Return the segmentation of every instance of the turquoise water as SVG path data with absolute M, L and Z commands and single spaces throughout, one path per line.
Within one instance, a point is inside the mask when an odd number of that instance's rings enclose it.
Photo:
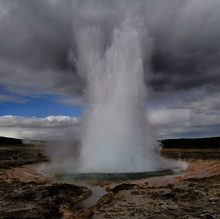
M 158 176 L 171 174 L 175 171 L 171 169 L 165 169 L 165 170 L 146 172 L 138 172 L 118 173 L 60 173 L 59 175 L 59 173 L 55 175 L 55 178 L 59 179 L 68 180 L 66 181 L 73 179 L 71 180 L 78 181 L 76 180 L 82 181 L 80 180 L 87 181 L 104 181 L 131 180 L 136 180 L 140 179 L 154 176 Z

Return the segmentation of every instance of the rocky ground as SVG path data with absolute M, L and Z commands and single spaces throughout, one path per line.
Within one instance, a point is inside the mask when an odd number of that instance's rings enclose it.
M 34 219 L 63 218 L 63 213 L 61 207 L 70 209 L 78 202 L 89 197 L 92 193 L 90 189 L 69 184 L 63 183 L 52 183 L 54 181 L 36 172 L 36 167 L 32 164 L 48 161 L 47 157 L 44 155 L 44 151 L 42 147 L 31 146 L 6 146 L 0 148 L 0 201 L 0 218 L 17 219 L 29 218 Z M 30 166 L 22 166 L 28 164 Z
M 182 159 L 188 162 L 189 166 L 185 171 L 171 175 L 153 177 L 127 181 L 104 182 L 90 183 L 90 188 L 64 183 L 59 183 L 54 180 L 43 175 L 37 171 L 38 162 L 48 162 L 47 158 L 42 147 L 16 147 L 9 146 L 0 148 L 0 218 L 40 218 L 93 218 L 97 219 L 110 218 L 125 218 L 164 219 L 169 218 L 190 219 L 197 218 L 216 219 L 220 218 L 220 150 L 176 150 L 169 149 L 161 151 L 163 155 L 171 158 Z M 102 187 L 106 190 L 106 194 L 100 197 L 96 202 L 86 206 L 74 207 L 92 195 L 91 186 Z
M 160 219 L 179 218 L 220 218 L 220 207 L 219 203 L 220 193 L 220 176 L 212 176 L 214 177 L 200 178 L 193 178 L 181 181 L 175 184 L 169 184 L 165 186 L 155 187 L 141 185 L 131 184 L 130 185 L 126 184 L 122 185 L 110 201 L 99 206 L 95 213 L 94 218 L 145 218 L 151 219 L 156 218 Z

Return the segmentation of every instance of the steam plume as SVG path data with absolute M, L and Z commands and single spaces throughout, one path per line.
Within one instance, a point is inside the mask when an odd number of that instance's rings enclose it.
M 123 21 L 116 27 L 112 31 L 108 46 L 104 43 L 102 26 L 95 22 L 89 25 L 79 27 L 75 26 L 76 40 L 78 55 L 76 62 L 78 71 L 87 82 L 88 86 L 86 93 L 88 101 L 88 108 L 84 115 L 82 134 L 82 147 L 80 152 L 79 167 L 78 171 L 83 172 L 129 172 L 152 171 L 172 167 L 171 163 L 159 156 L 154 150 L 155 142 L 145 117 L 146 90 L 144 80 L 143 57 L 150 57 L 151 47 L 151 40 L 148 36 L 140 5 L 131 1 L 128 6 Z M 143 42 L 147 43 L 143 48 Z M 96 21 L 96 16 L 92 18 Z

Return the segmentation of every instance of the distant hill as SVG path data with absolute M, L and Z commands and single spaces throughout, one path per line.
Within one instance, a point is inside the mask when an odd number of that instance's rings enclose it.
M 212 137 L 208 138 L 199 138 L 189 139 L 185 138 L 181 139 L 167 139 L 161 140 L 159 141 L 162 147 L 165 148 L 172 148 L 191 149 L 201 149 L 205 148 L 220 149 L 220 137 Z M 1 137 L 0 135 L 0 145 L 12 145 L 27 144 L 31 144 L 44 143 L 45 141 L 25 140 L 13 138 L 5 137 Z
M 42 145 L 46 142 L 42 140 L 23 139 L 21 139 L 6 137 L 0 136 L 0 145 Z
M 1 137 L 0 135 L 0 145 L 13 145 L 17 144 L 15 145 L 19 144 L 23 144 L 22 141 L 22 139 L 11 138 L 7 137 Z
M 188 139 L 182 138 L 184 139 L 169 139 L 161 140 L 160 143 L 161 143 L 163 148 L 173 148 L 190 149 L 201 149 L 205 148 L 220 149 L 220 137 L 212 137 L 208 138 L 202 138 Z

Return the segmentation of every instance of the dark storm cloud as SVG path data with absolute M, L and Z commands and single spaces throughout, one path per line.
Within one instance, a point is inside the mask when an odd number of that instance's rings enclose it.
M 68 61 L 68 55 L 72 38 L 72 11 L 70 1 L 19 0 L 2 0 L 0 4 L 0 71 L 1 79 L 0 84 L 5 85 L 13 92 L 20 90 L 23 94 L 36 93 L 47 93 L 68 94 L 73 93 L 78 94 L 81 92 L 82 82 Z M 70 86 L 71 82 L 73 86 Z
M 34 69 L 31 70 L 41 70 L 47 68 L 57 68 L 64 71 L 67 68 L 66 63 L 66 58 L 71 38 L 71 13 L 66 4 L 53 5 L 48 3 L 48 1 L 38 1 L 30 0 L 26 1 L 24 0 L 18 1 L 10 0 L 8 1 L 2 1 L 2 6 L 7 12 L 1 19 L 1 33 L 0 37 L 1 41 L 1 59 L 12 62 L 10 64 L 28 64 Z
M 220 20 L 220 15 L 219 11 L 220 7 L 220 2 L 216 0 L 206 1 L 191 0 L 185 1 L 169 1 L 167 0 L 162 2 L 162 6 L 154 6 L 157 4 L 152 4 L 147 15 L 153 21 L 149 23 L 150 32 L 154 38 L 155 44 L 152 59 L 152 65 L 153 75 L 150 81 L 150 85 L 157 90 L 174 89 L 189 89 L 203 86 L 208 84 L 217 85 L 220 81 L 220 71 L 219 67 L 220 51 L 220 30 L 218 27 Z
M 67 0 L 63 1 L 53 0 L 1 0 L 0 5 L 0 73 L 1 79 L 0 84 L 8 85 L 8 89 L 17 89 L 24 93 L 53 93 L 70 96 L 80 96 L 85 85 L 77 73 L 77 69 L 73 60 L 77 55 L 75 38 L 77 27 L 96 25 L 101 27 L 103 48 L 106 48 L 110 42 L 112 29 L 118 25 L 123 18 L 128 1 L 112 1 L 102 0 L 86 1 Z M 217 88 L 220 81 L 220 69 L 219 65 L 220 51 L 220 29 L 218 28 L 220 20 L 220 0 L 206 0 L 167 0 L 159 1 L 147 0 L 143 2 L 143 9 L 149 34 L 153 42 L 152 56 L 150 61 L 152 71 L 150 75 L 146 72 L 147 82 L 154 91 L 175 90 L 187 90 L 212 85 Z
M 142 2 L 141 11 L 144 15 L 145 27 L 150 37 L 151 48 L 149 49 L 148 38 L 142 41 L 142 46 L 145 50 L 151 50 L 150 57 L 144 57 L 146 83 L 148 87 L 151 118 L 163 127 L 162 131 L 164 136 L 186 136 L 190 133 L 210 133 L 210 135 L 217 135 L 219 125 L 220 93 L 220 66 L 219 62 L 220 58 L 220 0 L 215 0 L 135 0 L 134 2 Z M 112 30 L 120 25 L 125 16 L 126 8 L 130 0 L 0 0 L 0 102 L 23 102 L 28 101 L 27 95 L 56 94 L 60 97 L 56 100 L 67 104 L 83 104 L 82 94 L 86 84 L 80 77 L 77 72 L 76 60 L 78 55 L 76 42 L 78 30 L 92 26 L 99 27 L 101 31 L 100 44 L 103 48 L 103 52 L 111 44 Z M 30 121 L 30 125 L 45 131 L 41 124 L 45 123 L 45 119 L 39 123 L 35 121 Z M 151 72 L 148 71 L 148 62 L 151 66 Z M 7 123 L 10 121 L 3 120 Z

